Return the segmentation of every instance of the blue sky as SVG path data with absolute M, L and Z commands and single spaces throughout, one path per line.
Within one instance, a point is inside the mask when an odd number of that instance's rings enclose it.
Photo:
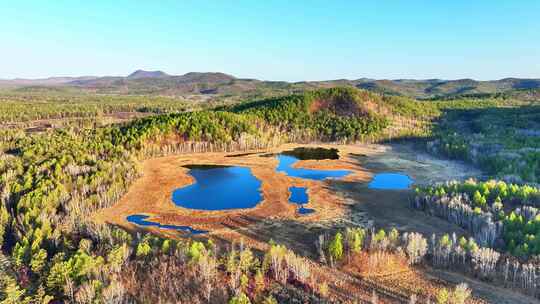
M 540 1 L 467 1 L 463 0 L 445 1 L 384 0 L 362 1 L 253 1 L 135 1 L 16 1 L 0 0 L 0 78 L 93 75 L 126 75 L 136 69 L 162 70 L 172 74 L 181 74 L 192 71 L 221 71 L 240 77 L 289 81 L 368 77 L 373 78 L 460 78 L 493 79 L 508 77 L 540 77 Z

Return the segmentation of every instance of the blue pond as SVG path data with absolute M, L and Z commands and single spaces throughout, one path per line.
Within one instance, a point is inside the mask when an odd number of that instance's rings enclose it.
M 372 189 L 396 190 L 408 189 L 414 181 L 408 176 L 403 174 L 397 173 L 381 173 L 375 175 L 373 179 L 369 184 L 368 187 Z
M 289 190 L 291 193 L 289 200 L 292 203 L 298 204 L 300 205 L 307 204 L 309 200 L 307 192 L 307 189 L 304 187 L 290 187 Z
M 187 232 L 193 234 L 201 234 L 209 232 L 207 231 L 194 229 L 188 226 L 168 225 L 163 225 L 159 223 L 145 220 L 150 217 L 146 215 L 137 214 L 135 215 L 131 215 L 126 218 L 126 220 L 137 225 L 145 227 L 157 227 L 163 229 L 169 229 L 182 231 Z
M 172 201 L 177 205 L 186 208 L 202 210 L 225 210 L 247 208 L 253 208 L 263 199 L 260 191 L 261 183 L 251 172 L 250 168 L 235 166 L 223 166 L 222 167 L 194 168 L 190 169 L 189 174 L 195 178 L 195 183 L 188 186 L 177 189 L 172 193 Z
M 199 210 L 226 210 L 252 208 L 262 201 L 261 182 L 252 173 L 250 168 L 238 166 L 228 166 L 206 165 L 190 165 L 185 167 L 190 169 L 189 174 L 193 176 L 195 180 L 193 184 L 174 190 L 171 197 L 173 202 L 180 207 Z M 277 156 L 279 163 L 276 172 L 283 172 L 289 176 L 299 178 L 315 180 L 323 180 L 329 178 L 341 178 L 351 173 L 347 170 L 322 170 L 295 168 L 291 167 L 300 159 L 295 156 L 281 154 Z M 308 203 L 308 196 L 304 187 L 290 187 L 291 195 L 290 201 L 300 205 L 299 212 L 303 214 L 314 212 L 314 210 L 305 208 L 303 205 Z M 309 159 L 306 151 L 302 150 L 304 153 L 301 159 Z M 317 149 L 318 154 L 322 152 Z
M 306 214 L 310 214 L 315 212 L 315 210 L 314 209 L 306 208 L 302 206 L 298 210 L 299 213 L 304 215 Z
M 351 173 L 349 170 L 320 170 L 300 168 L 295 168 L 291 167 L 300 160 L 295 157 L 281 154 L 277 156 L 279 161 L 276 171 L 285 173 L 289 176 L 299 178 L 315 180 L 323 180 L 329 178 L 341 178 Z
M 313 209 L 306 208 L 303 206 L 309 202 L 309 197 L 307 193 L 307 189 L 304 187 L 290 187 L 289 190 L 291 194 L 289 198 L 289 202 L 300 205 L 299 206 L 298 211 L 298 213 L 303 214 L 309 214 L 315 212 L 315 210 Z

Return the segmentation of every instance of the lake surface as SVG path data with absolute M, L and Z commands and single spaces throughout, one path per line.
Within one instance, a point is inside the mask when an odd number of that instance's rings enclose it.
M 295 168 L 291 167 L 300 160 L 293 156 L 282 154 L 277 156 L 279 163 L 276 172 L 283 172 L 289 176 L 299 178 L 314 180 L 322 180 L 330 178 L 341 178 L 351 173 L 351 171 L 347 170 L 321 170 L 317 169 Z
M 150 216 L 138 214 L 134 214 L 136 215 L 131 215 L 126 218 L 128 222 L 133 223 L 140 226 L 147 227 L 157 227 L 162 229 L 166 229 L 177 230 L 187 232 L 193 234 L 201 234 L 209 232 L 207 231 L 194 229 L 188 226 L 170 225 L 163 225 L 159 223 L 146 220 Z
M 309 196 L 307 192 L 307 188 L 305 187 L 290 187 L 289 190 L 291 194 L 289 198 L 289 202 L 299 205 L 298 212 L 299 213 L 304 215 L 307 214 L 313 213 L 316 211 L 313 209 L 305 208 L 305 206 L 309 201 Z
M 262 183 L 252 173 L 250 168 L 239 166 L 230 166 L 203 164 L 193 164 L 184 166 L 189 169 L 189 174 L 196 180 L 193 184 L 177 189 L 172 192 L 171 198 L 174 203 L 181 207 L 198 210 L 227 210 L 253 208 L 263 200 L 261 189 Z M 322 180 L 330 178 L 342 178 L 352 172 L 348 170 L 324 170 L 297 168 L 291 168 L 295 163 L 302 159 L 338 159 L 339 155 L 337 149 L 312 148 L 297 148 L 290 151 L 285 151 L 277 155 L 279 164 L 275 171 L 283 172 L 289 176 L 299 178 L 314 180 Z M 303 214 L 314 212 L 314 210 L 303 207 L 309 200 L 305 187 L 290 187 L 291 194 L 290 201 L 299 205 L 299 212 Z M 239 157 L 245 154 L 238 154 Z M 276 155 L 267 155 L 273 157 Z
M 309 200 L 306 187 L 290 187 L 289 190 L 291 193 L 289 200 L 292 203 L 298 204 L 300 205 L 307 204 Z
M 248 208 L 252 208 L 262 201 L 261 186 L 261 181 L 254 176 L 249 168 L 238 166 L 210 166 L 198 165 L 190 167 L 189 174 L 195 178 L 195 183 L 188 186 L 177 189 L 172 193 L 172 201 L 177 205 L 185 208 L 203 210 L 224 210 Z
M 314 213 L 315 211 L 314 209 L 306 208 L 302 206 L 298 209 L 298 213 L 304 215 Z
M 408 176 L 404 174 L 396 173 L 380 173 L 375 175 L 371 182 L 369 183 L 368 187 L 372 189 L 393 190 L 398 190 L 409 189 L 411 185 L 415 182 Z

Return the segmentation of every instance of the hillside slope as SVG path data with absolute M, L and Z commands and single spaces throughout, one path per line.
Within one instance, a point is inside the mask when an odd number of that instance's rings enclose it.
M 296 140 L 352 141 L 372 139 L 379 136 L 385 128 L 395 124 L 398 117 L 412 118 L 435 116 L 436 109 L 428 105 L 421 105 L 416 101 L 410 99 L 390 96 L 386 97 L 372 92 L 346 87 L 333 88 L 310 91 L 304 93 L 247 102 L 224 109 L 237 113 L 250 114 L 262 118 L 272 125 L 278 126 L 289 133 Z

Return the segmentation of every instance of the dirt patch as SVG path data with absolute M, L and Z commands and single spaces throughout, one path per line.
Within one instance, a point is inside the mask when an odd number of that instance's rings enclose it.
M 354 223 L 361 224 L 367 220 L 377 227 L 388 229 L 394 227 L 403 231 L 416 231 L 428 236 L 434 233 L 441 234 L 454 232 L 459 235 L 468 235 L 464 230 L 443 220 L 409 208 L 409 201 L 412 197 L 412 192 L 408 190 L 386 190 L 370 189 L 367 182 L 361 181 L 332 181 L 331 186 L 333 191 L 342 194 L 351 205 L 348 221 Z M 395 172 L 407 175 L 413 179 L 415 184 L 425 184 L 435 182 L 441 182 L 454 179 L 459 180 L 481 176 L 480 171 L 464 164 L 436 158 L 418 151 L 407 145 L 395 144 L 397 145 L 367 145 L 364 154 L 350 154 L 351 158 L 371 174 L 386 172 Z
M 311 113 L 315 113 L 319 111 L 324 110 L 332 112 L 340 116 L 357 116 L 366 115 L 367 111 L 362 110 L 357 102 L 354 100 L 342 98 L 337 98 L 333 99 L 318 99 L 313 101 L 310 105 L 309 112 Z
M 363 168 L 373 173 L 388 172 L 397 172 L 409 175 L 415 180 L 415 184 L 426 184 L 440 182 L 444 182 L 450 180 L 464 180 L 468 178 L 480 178 L 484 176 L 479 169 L 462 162 L 438 158 L 414 148 L 413 144 L 393 144 L 391 145 L 370 145 L 372 152 L 368 155 L 354 155 Z

